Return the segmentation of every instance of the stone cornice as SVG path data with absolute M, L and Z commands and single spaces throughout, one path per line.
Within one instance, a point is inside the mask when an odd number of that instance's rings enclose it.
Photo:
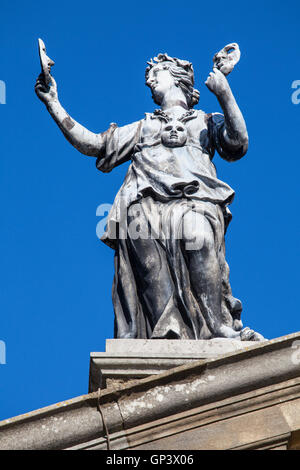
M 96 392 L 79 397 L 1 422 L 0 427 L 0 449 L 60 449 L 81 446 L 105 436 L 102 416 L 111 435 L 121 433 L 123 441 L 121 448 L 133 447 L 133 442 L 129 437 L 130 431 L 141 426 L 151 427 L 151 423 L 157 426 L 160 420 L 174 421 L 174 417 L 184 413 L 186 419 L 195 411 L 208 406 L 214 409 L 216 404 L 236 397 L 235 407 L 243 395 L 247 394 L 270 397 L 271 390 L 267 393 L 259 393 L 264 389 L 277 385 L 279 396 L 287 392 L 287 401 L 297 400 L 300 396 L 298 381 L 300 374 L 300 361 L 295 360 L 295 342 L 300 340 L 300 333 L 296 333 L 255 345 L 245 350 L 227 354 L 217 359 L 201 361 L 181 366 L 164 373 L 124 385 L 117 389 L 102 390 L 100 398 L 102 417 L 97 407 L 98 397 Z M 296 431 L 299 423 L 295 422 L 283 434 Z M 266 398 L 262 407 L 269 406 Z M 292 386 L 290 381 L 295 379 Z M 244 404 L 246 410 L 247 399 Z

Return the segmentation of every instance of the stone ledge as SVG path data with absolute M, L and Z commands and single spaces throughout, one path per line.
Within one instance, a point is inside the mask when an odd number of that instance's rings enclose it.
M 41 450 L 97 448 L 105 448 L 108 429 L 113 449 L 166 449 L 170 450 L 258 448 L 298 448 L 300 427 L 300 373 L 299 350 L 300 333 L 295 333 L 283 337 L 255 344 L 247 349 L 225 354 L 215 359 L 208 359 L 183 365 L 163 373 L 125 384 L 117 390 L 113 388 L 101 390 L 100 398 L 97 392 L 75 398 L 38 410 L 0 422 L 0 449 L 35 449 Z M 99 411 L 100 402 L 102 412 L 101 419 Z
M 250 342 L 221 338 L 217 338 L 209 340 L 184 340 L 115 339 L 106 339 L 106 352 L 92 352 L 90 358 L 90 367 L 89 392 L 96 391 L 99 387 L 114 386 L 126 381 L 138 379 L 158 374 L 179 366 L 204 359 L 213 359 L 228 353 L 234 352 L 247 349 L 261 343 Z

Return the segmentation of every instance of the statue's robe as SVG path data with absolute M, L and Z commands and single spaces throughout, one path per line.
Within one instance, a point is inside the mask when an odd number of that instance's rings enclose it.
M 240 301 L 232 296 L 229 280 L 229 269 L 225 259 L 225 248 L 224 235 L 231 216 L 227 206 L 232 202 L 234 195 L 232 188 L 217 178 L 215 166 L 212 162 L 215 150 L 227 161 L 241 158 L 243 150 L 239 149 L 233 154 L 227 147 L 223 137 L 224 119 L 221 114 L 207 114 L 199 110 L 187 112 L 184 119 L 187 132 L 187 139 L 184 147 L 166 148 L 161 141 L 161 133 L 165 123 L 161 113 L 146 114 L 145 119 L 120 128 L 113 123 L 104 135 L 104 143 L 97 160 L 97 169 L 109 173 L 115 166 L 131 160 L 125 180 L 116 197 L 112 208 L 108 216 L 106 230 L 102 238 L 104 242 L 115 250 L 115 274 L 113 288 L 113 300 L 115 315 L 115 338 L 160 338 L 207 339 L 214 336 L 214 332 L 210 331 L 205 320 L 206 313 L 197 301 L 191 286 L 190 275 L 185 257 L 187 245 L 182 238 L 182 222 L 186 213 L 192 211 L 201 213 L 209 222 L 214 235 L 214 248 L 218 258 L 222 281 L 222 295 L 221 306 L 223 323 L 237 330 L 241 329 L 240 313 L 242 308 Z

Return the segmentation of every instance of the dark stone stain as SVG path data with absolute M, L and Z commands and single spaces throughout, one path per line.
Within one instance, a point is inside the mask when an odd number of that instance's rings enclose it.
M 75 125 L 74 121 L 68 116 L 68 117 L 63 120 L 63 124 L 66 128 L 68 131 L 72 129 Z

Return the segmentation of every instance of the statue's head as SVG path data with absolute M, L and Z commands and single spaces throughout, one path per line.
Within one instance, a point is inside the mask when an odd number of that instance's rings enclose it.
M 174 85 L 180 87 L 186 98 L 189 109 L 199 102 L 199 92 L 194 87 L 194 72 L 192 64 L 187 61 L 171 57 L 166 54 L 158 54 L 158 56 L 148 62 L 148 66 L 146 69 L 146 85 L 150 87 L 152 92 L 152 96 L 155 103 L 159 105 L 161 104 L 163 97 L 170 87 Z

